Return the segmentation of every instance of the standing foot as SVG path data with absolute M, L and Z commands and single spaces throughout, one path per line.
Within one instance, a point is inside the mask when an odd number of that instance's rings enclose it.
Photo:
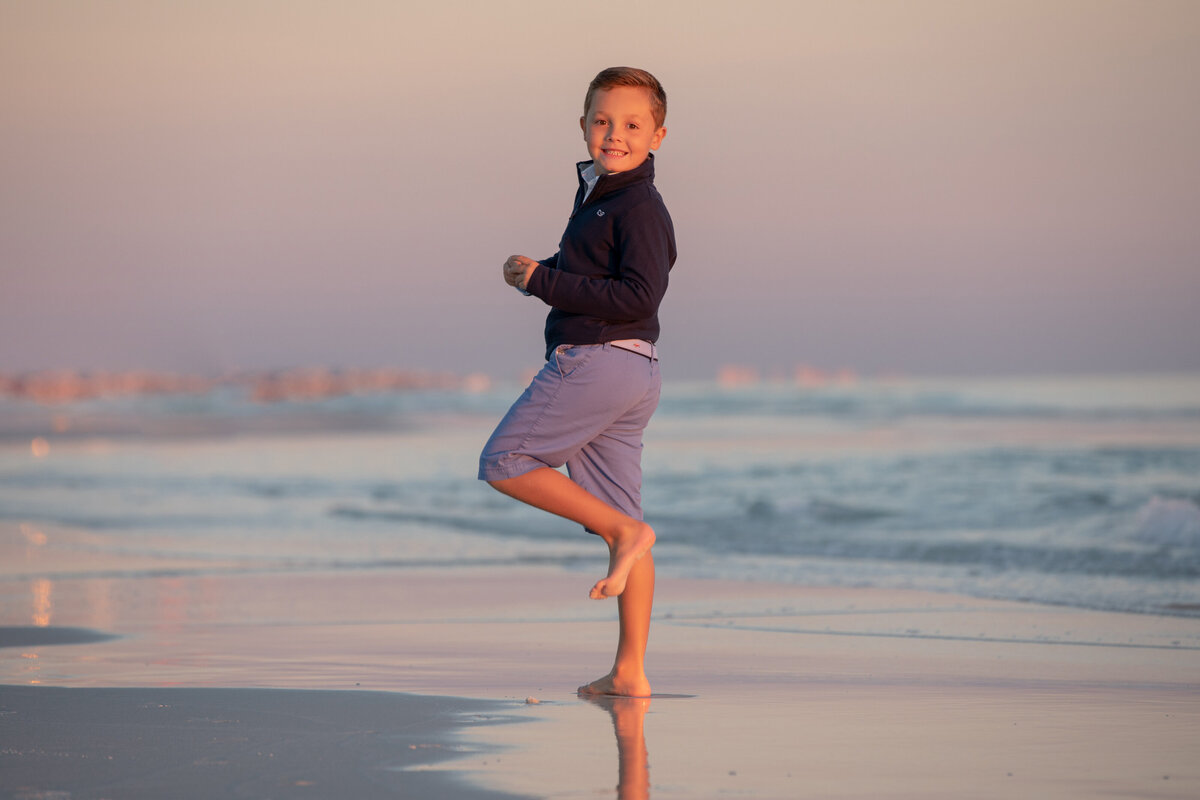
M 619 677 L 611 673 L 590 683 L 579 687 L 577 691 L 581 695 L 597 695 L 635 697 L 650 697 L 651 689 L 648 679 L 642 674 L 631 679 Z
M 610 568 L 608 574 L 593 586 L 588 595 L 593 599 L 603 599 L 619 596 L 624 591 L 629 573 L 635 563 L 650 551 L 656 540 L 656 536 L 652 528 L 644 522 L 637 521 L 636 527 L 632 527 L 610 544 Z

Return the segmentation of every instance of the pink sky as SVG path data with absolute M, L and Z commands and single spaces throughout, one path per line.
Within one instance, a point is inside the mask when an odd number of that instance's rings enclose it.
M 558 2 L 438 3 L 418 10 L 393 2 L 115 2 L 0 3 L 0 371 L 64 367 L 200 371 L 307 364 L 424 367 L 511 377 L 539 362 L 543 305 L 504 286 L 498 266 L 509 253 L 549 256 L 559 238 L 574 191 L 573 162 L 586 156 L 577 123 L 586 82 L 603 66 L 629 63 L 655 72 L 669 91 L 668 135 L 658 158 L 658 184 L 676 221 L 680 257 L 662 313 L 666 375 L 704 378 L 729 362 L 789 370 L 795 364 L 915 373 L 1200 370 L 1200 4 L 1193 2 L 991 2 L 609 3 L 604 9 Z

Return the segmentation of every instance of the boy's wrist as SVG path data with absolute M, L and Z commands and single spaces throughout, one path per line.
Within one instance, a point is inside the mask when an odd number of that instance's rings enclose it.
M 515 285 L 517 289 L 527 296 L 532 294 L 527 290 L 532 276 L 540 265 L 540 262 L 531 262 L 527 263 L 525 271 L 523 275 L 519 277 Z

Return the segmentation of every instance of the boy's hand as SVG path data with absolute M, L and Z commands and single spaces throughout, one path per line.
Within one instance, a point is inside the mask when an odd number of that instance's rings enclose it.
M 538 262 L 527 257 L 519 255 L 513 255 L 508 258 L 504 264 L 503 272 L 505 283 L 524 292 L 530 275 L 539 266 Z

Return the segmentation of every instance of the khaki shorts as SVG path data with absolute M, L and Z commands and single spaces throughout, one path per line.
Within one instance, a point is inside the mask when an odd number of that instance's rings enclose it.
M 644 430 L 658 404 L 662 379 L 657 360 L 607 344 L 560 346 L 500 422 L 482 451 L 478 475 L 481 480 L 497 480 L 515 477 L 541 467 L 557 468 L 566 465 L 570 477 L 587 491 L 629 516 L 641 519 L 641 457 Z

